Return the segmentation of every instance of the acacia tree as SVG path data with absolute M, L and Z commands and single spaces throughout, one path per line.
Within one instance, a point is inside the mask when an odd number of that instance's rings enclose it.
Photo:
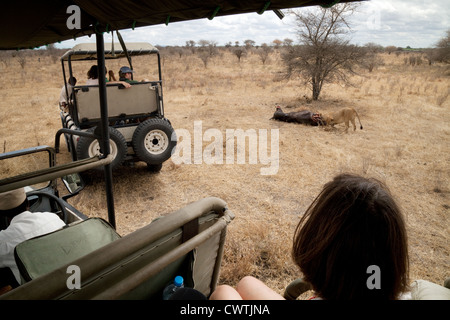
M 244 57 L 246 53 L 245 48 L 241 47 L 234 47 L 232 50 L 232 51 L 236 56 L 238 58 L 239 64 L 243 55 Z
M 379 56 L 378 54 L 383 51 L 383 47 L 377 44 L 370 42 L 372 43 L 368 43 L 364 46 L 366 51 L 366 56 L 364 65 L 369 70 L 367 71 L 371 72 L 378 66 L 382 64 L 382 60 Z
M 297 33 L 300 44 L 295 46 L 289 46 L 282 56 L 282 58 L 286 66 L 285 77 L 290 78 L 298 76 L 304 79 L 310 87 L 312 91 L 312 99 L 317 101 L 325 82 L 342 81 L 349 84 L 349 75 L 355 74 L 355 67 L 361 63 L 365 54 L 365 50 L 357 46 L 351 45 L 346 37 L 351 31 L 348 18 L 356 9 L 357 5 L 350 3 L 338 4 L 330 8 L 317 8 L 312 11 L 290 11 L 296 18 Z
M 272 51 L 273 49 L 265 43 L 263 43 L 260 48 L 259 48 L 257 52 L 260 57 L 260 58 L 264 65 L 266 61 L 267 60 L 269 55 Z
M 450 29 L 446 31 L 446 36 L 439 40 L 437 44 L 436 43 L 437 51 L 437 60 L 442 62 L 449 63 L 450 63 Z

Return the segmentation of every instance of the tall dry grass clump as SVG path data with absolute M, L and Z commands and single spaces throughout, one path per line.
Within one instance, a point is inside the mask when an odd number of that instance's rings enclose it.
M 404 64 L 404 55 L 378 54 L 383 63 L 370 72 L 362 70 L 360 76 L 351 79 L 354 86 L 325 85 L 320 100 L 311 103 L 309 90 L 300 79 L 278 80 L 282 67 L 277 50 L 270 53 L 264 63 L 256 52 L 249 52 L 238 59 L 233 52 L 221 48 L 220 53 L 210 57 L 206 67 L 199 56 L 189 51 L 177 54 L 162 49 L 165 115 L 176 129 L 186 129 L 193 137 L 194 122 L 201 121 L 203 132 L 214 127 L 225 134 L 227 129 L 257 130 L 279 130 L 279 169 L 275 175 L 261 175 L 262 163 L 250 164 L 248 160 L 242 164 L 176 164 L 168 160 L 158 174 L 149 174 L 144 163 L 137 163 L 134 167 L 124 166 L 113 173 L 116 219 L 118 232 L 125 235 L 149 223 L 157 217 L 180 208 L 203 197 L 216 196 L 224 199 L 236 216 L 228 229 L 220 282 L 233 285 L 244 276 L 250 274 L 260 278 L 281 293 L 290 281 L 301 276 L 290 255 L 293 234 L 299 219 L 325 183 L 341 172 L 350 172 L 380 179 L 390 187 L 406 217 L 411 261 L 411 279 L 424 279 L 440 283 L 448 276 L 449 241 L 450 173 L 450 124 L 449 78 L 441 71 L 444 66 L 423 64 L 417 65 Z M 63 83 L 60 66 L 48 57 L 39 59 L 28 57 L 23 68 L 17 58 L 8 60 L 8 77 L 0 78 L 0 136 L 4 152 L 40 145 L 53 145 L 55 133 L 61 126 L 57 101 Z M 308 109 L 314 112 L 329 113 L 343 107 L 355 107 L 365 129 L 343 133 L 343 125 L 338 125 L 332 130 L 270 120 L 277 104 L 286 112 Z M 71 203 L 89 216 L 99 216 L 107 219 L 106 198 L 101 175 L 89 175 L 89 184 Z M 151 78 L 156 72 L 142 56 L 133 61 L 137 79 Z M 73 66 L 78 81 L 85 81 L 89 63 Z M 127 61 L 107 61 L 107 69 L 118 70 Z M 58 162 L 71 161 L 63 142 Z M 203 149 L 213 142 L 204 140 L 202 144 Z

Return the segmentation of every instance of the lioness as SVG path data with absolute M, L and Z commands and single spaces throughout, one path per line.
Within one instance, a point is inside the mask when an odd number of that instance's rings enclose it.
M 349 127 L 349 120 L 352 123 L 354 131 L 356 130 L 355 118 L 355 114 L 357 116 L 360 124 L 360 128 L 362 131 L 363 127 L 358 114 L 355 109 L 354 109 L 350 107 L 347 107 L 331 114 L 331 116 L 325 116 L 324 119 L 325 123 L 328 125 L 334 126 L 335 124 L 344 123 L 345 123 L 345 131 L 347 134 Z

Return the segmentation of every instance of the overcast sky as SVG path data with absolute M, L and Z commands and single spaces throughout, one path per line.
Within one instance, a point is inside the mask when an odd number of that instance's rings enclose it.
M 446 31 L 450 29 L 450 0 L 435 0 L 431 1 L 419 0 L 372 0 L 361 3 L 357 13 L 352 16 L 353 30 L 350 41 L 355 44 L 362 45 L 370 42 L 385 46 L 392 45 L 402 47 L 409 46 L 413 48 L 433 47 L 437 41 L 446 35 Z M 163 46 L 184 46 L 190 40 L 198 41 L 203 40 L 215 41 L 219 46 L 230 42 L 234 45 L 237 40 L 241 44 L 248 39 L 255 41 L 259 45 L 263 43 L 271 44 L 276 39 L 283 40 L 288 38 L 297 43 L 297 39 L 293 17 L 287 14 L 284 19 L 280 20 L 273 11 L 267 11 L 261 15 L 254 13 L 220 17 L 216 17 L 212 20 L 206 19 L 182 22 L 170 23 L 166 25 L 151 26 L 119 31 L 126 42 L 142 41 Z M 95 37 L 83 37 L 76 41 L 70 40 L 57 45 L 62 48 L 69 48 L 77 43 L 88 42 L 94 42 Z M 111 41 L 111 36 L 105 33 L 105 41 Z M 310 10 L 304 8 L 295 10 Z

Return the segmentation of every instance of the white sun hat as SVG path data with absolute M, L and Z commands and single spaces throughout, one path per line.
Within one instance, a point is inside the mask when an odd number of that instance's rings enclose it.
M 16 189 L 8 192 L 0 193 L 0 210 L 8 210 L 16 208 L 24 202 L 26 198 L 26 194 L 24 188 L 19 188 L 21 189 Z

